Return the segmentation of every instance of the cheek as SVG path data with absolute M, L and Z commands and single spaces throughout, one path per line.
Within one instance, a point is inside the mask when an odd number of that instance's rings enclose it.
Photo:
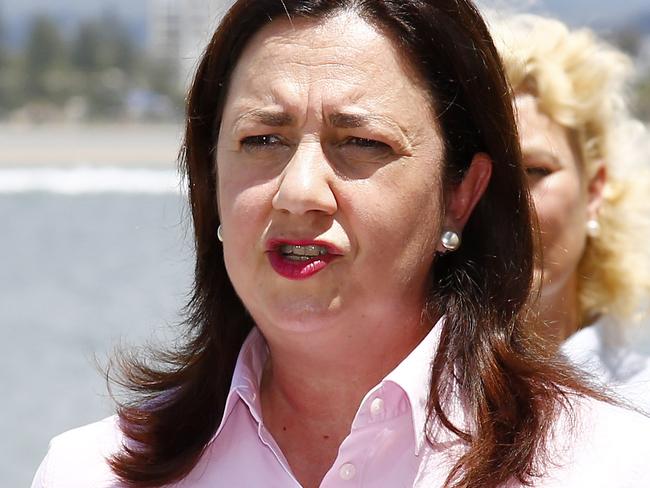
M 235 220 L 232 225 L 242 225 L 248 220 L 255 220 L 259 214 L 270 211 L 275 183 L 275 175 L 265 173 L 250 167 L 231 161 L 226 155 L 221 157 L 220 162 L 217 166 L 218 178 L 218 199 L 221 217 L 224 225 L 231 225 L 229 220 Z
M 543 265 L 545 272 L 545 279 L 546 286 L 560 286 L 568 277 L 573 275 L 581 257 L 586 239 L 585 227 L 586 201 L 579 180 L 565 175 L 551 175 L 536 185 L 532 193 L 539 221 L 543 254 Z
M 352 208 L 346 213 L 363 225 L 365 246 L 370 248 L 374 257 L 382 262 L 395 264 L 393 270 L 410 270 L 424 262 L 429 264 L 434 254 L 441 226 L 441 210 L 439 186 L 431 181 L 437 181 L 436 175 L 423 175 L 420 171 L 414 176 L 402 173 L 401 177 L 391 176 L 359 189 L 354 196 L 354 200 L 348 203 Z
M 584 219 L 585 207 L 585 201 L 579 180 L 569 175 L 549 175 L 545 180 L 540 181 L 533 189 L 532 194 L 541 229 L 547 237 L 552 238 L 558 234 L 574 228 L 580 220 Z
M 270 213 L 272 209 L 272 199 L 275 186 L 274 181 L 269 181 L 256 183 L 246 178 L 242 178 L 227 172 L 220 172 L 219 176 L 218 191 L 221 222 L 224 234 L 224 256 L 229 273 L 234 270 L 236 274 L 246 266 L 256 265 L 257 261 L 256 257 L 262 256 L 261 250 L 264 245 L 262 238 L 268 225 Z M 241 263 L 247 263 L 244 267 Z
M 262 185 L 257 186 L 241 185 L 236 180 L 230 179 L 225 182 L 219 184 L 219 199 L 221 211 L 221 220 L 224 235 L 223 250 L 226 269 L 232 283 L 239 296 L 251 301 L 252 291 L 260 287 L 260 269 L 265 263 L 264 245 L 263 238 L 268 225 L 268 217 L 271 207 L 268 186 Z M 247 302 L 247 306 L 252 305 Z
M 265 226 L 269 219 L 268 217 L 272 209 L 272 191 L 269 185 L 263 185 L 241 188 L 230 183 L 220 187 L 219 201 L 221 216 L 221 221 L 225 231 L 236 230 L 235 235 L 230 234 L 231 242 L 235 242 L 252 233 L 260 234 L 260 226 Z

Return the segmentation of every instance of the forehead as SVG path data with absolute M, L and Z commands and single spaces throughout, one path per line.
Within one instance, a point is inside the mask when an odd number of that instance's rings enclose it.
M 522 145 L 524 149 L 528 146 L 550 147 L 556 150 L 564 146 L 568 146 L 568 131 L 561 125 L 543 111 L 540 108 L 538 101 L 533 95 L 526 93 L 516 95 L 515 99 L 517 110 L 517 121 Z
M 542 110 L 536 97 L 527 93 L 522 93 L 515 96 L 517 111 L 517 122 L 521 148 L 525 155 L 544 155 L 551 156 L 558 165 L 579 172 L 583 171 L 579 147 L 575 139 L 567 128 L 559 123 Z
M 329 105 L 361 104 L 373 108 L 420 103 L 430 108 L 430 98 L 416 70 L 411 68 L 406 56 L 387 35 L 352 12 L 341 12 L 335 16 L 317 21 L 298 19 L 291 21 L 284 19 L 274 20 L 258 32 L 247 45 L 234 70 L 230 85 L 229 101 L 238 105 L 262 103 L 303 107 L 307 104 L 320 106 L 326 110 Z

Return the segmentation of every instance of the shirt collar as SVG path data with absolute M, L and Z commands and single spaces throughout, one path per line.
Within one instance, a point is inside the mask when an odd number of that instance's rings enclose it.
M 431 364 L 439 343 L 441 330 L 444 319 L 444 315 L 412 352 L 373 389 L 366 396 L 387 383 L 391 383 L 399 387 L 407 397 L 411 409 L 416 455 L 421 451 L 427 438 L 427 408 L 430 386 Z M 259 388 L 263 370 L 269 353 L 267 343 L 258 328 L 254 327 L 242 345 L 235 368 L 221 423 L 213 438 L 218 436 L 238 401 L 243 401 L 248 407 L 252 415 L 258 423 L 262 422 L 261 405 L 259 395 Z
M 221 422 L 213 438 L 217 437 L 223 428 L 229 416 L 239 400 L 243 401 L 249 409 L 252 415 L 258 423 L 262 423 L 262 414 L 259 393 L 262 374 L 269 352 L 264 338 L 257 327 L 253 327 L 243 344 L 240 350 L 233 375 Z
M 427 438 L 426 434 L 427 428 L 427 409 L 430 387 L 431 366 L 433 358 L 438 347 L 444 316 L 434 326 L 431 330 L 409 355 L 392 371 L 384 379 L 381 384 L 390 382 L 400 387 L 406 395 L 410 404 L 415 438 L 416 455 L 420 452 Z

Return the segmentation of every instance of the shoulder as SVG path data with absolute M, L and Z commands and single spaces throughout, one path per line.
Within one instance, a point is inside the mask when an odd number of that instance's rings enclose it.
M 581 329 L 573 334 L 562 344 L 561 349 L 567 356 L 571 357 L 587 351 L 592 351 L 600 349 L 602 344 L 601 335 L 601 326 L 597 323 Z
M 649 451 L 647 440 L 650 436 L 650 417 L 630 409 L 621 407 L 598 401 L 585 399 L 579 402 L 578 407 L 579 416 L 576 426 L 590 442 L 590 444 L 607 446 L 620 445 L 622 451 L 636 451 L 640 448 L 646 455 Z
M 636 327 L 629 326 L 625 328 L 619 323 L 610 318 L 603 318 L 598 322 L 577 332 L 562 345 L 562 352 L 573 362 L 583 370 L 593 375 L 595 379 L 613 390 L 623 398 L 637 406 L 650 411 L 650 324 Z
M 117 421 L 117 417 L 113 416 L 98 422 L 68 431 L 52 439 L 46 456 L 39 468 L 33 481 L 32 488 L 86 488 L 90 486 L 97 488 L 119 488 L 106 459 L 120 450 L 122 442 L 122 436 Z
M 603 326 L 601 323 L 596 323 L 578 331 L 568 338 L 561 346 L 561 352 L 574 364 L 584 371 L 594 376 L 594 378 L 603 383 L 609 383 L 612 376 L 617 373 L 610 368 L 619 362 L 609 360 L 609 358 L 615 356 L 619 348 L 607 343 L 604 339 Z
M 550 480 L 554 480 L 557 484 L 552 483 L 547 486 L 579 486 L 633 488 L 644 485 L 648 476 L 648 459 L 650 452 L 647 441 L 650 435 L 650 418 L 634 411 L 589 399 L 579 399 L 574 402 L 569 411 L 562 414 L 552 437 L 552 461 L 559 465 L 552 468 Z

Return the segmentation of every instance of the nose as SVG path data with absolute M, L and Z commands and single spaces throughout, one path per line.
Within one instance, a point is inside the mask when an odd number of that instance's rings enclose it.
M 337 202 L 331 186 L 334 174 L 320 144 L 316 142 L 300 145 L 291 159 L 284 168 L 278 188 L 272 203 L 274 209 L 297 215 L 302 215 L 312 212 L 321 212 L 328 215 L 333 215 L 337 209 Z

